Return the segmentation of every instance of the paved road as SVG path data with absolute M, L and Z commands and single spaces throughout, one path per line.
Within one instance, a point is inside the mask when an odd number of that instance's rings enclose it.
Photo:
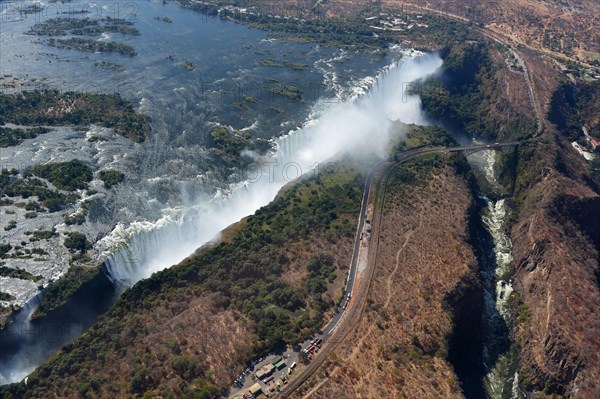
M 430 13 L 452 19 L 462 23 L 471 24 L 473 29 L 481 33 L 485 36 L 506 47 L 513 52 L 523 67 L 526 84 L 527 84 L 530 101 L 536 115 L 537 131 L 533 138 L 539 136 L 543 130 L 542 116 L 540 111 L 540 107 L 537 101 L 533 87 L 532 79 L 527 66 L 522 57 L 517 51 L 507 40 L 514 41 L 514 38 L 504 35 L 499 32 L 480 26 L 474 25 L 475 21 L 465 17 L 445 11 L 439 10 L 432 8 L 428 5 L 422 6 L 411 4 L 412 8 L 426 13 Z M 565 57 L 564 54 L 558 54 L 531 46 L 527 43 L 517 42 L 517 46 L 523 46 L 539 54 L 556 58 L 559 57 Z M 590 67 L 591 65 L 579 62 Z M 578 60 L 570 59 L 573 62 Z
M 402 163 L 414 157 L 428 153 L 451 152 L 466 152 L 517 146 L 520 142 L 499 143 L 478 145 L 470 145 L 451 147 L 421 147 L 398 153 L 375 164 L 369 171 L 366 178 L 354 247 L 350 268 L 350 272 L 346 288 L 349 293 L 353 292 L 358 264 L 358 255 L 361 242 L 361 234 L 363 230 L 370 198 L 371 189 L 376 177 L 385 167 L 395 163 Z M 344 330 L 345 325 L 351 322 L 351 317 L 341 318 L 347 312 L 356 313 L 356 309 L 362 305 L 360 299 L 357 295 L 346 310 L 340 308 L 334 317 L 323 330 L 319 337 L 323 339 L 323 349 L 316 355 L 311 363 L 295 377 L 291 381 L 275 398 L 285 398 L 296 389 L 314 373 L 325 360 L 336 344 L 342 341 L 344 333 L 339 334 L 341 338 L 337 336 L 339 332 Z M 366 289 L 361 289 L 361 296 L 366 296 Z M 370 247 L 375 253 L 376 245 Z M 369 259 L 374 259 L 374 255 L 369 254 Z M 370 279 L 372 272 L 367 274 Z M 373 268 L 374 264 L 367 267 Z M 362 284 L 363 287 L 369 284 Z
M 348 329 L 351 319 L 355 317 L 361 302 L 367 291 L 362 289 L 360 295 L 354 295 L 355 283 L 357 276 L 362 235 L 367 218 L 368 205 L 372 202 L 371 194 L 373 183 L 377 183 L 377 178 L 384 169 L 391 164 L 404 162 L 414 157 L 428 153 L 478 151 L 488 149 L 516 146 L 520 142 L 509 142 L 507 143 L 482 144 L 448 147 L 420 147 L 401 152 L 380 161 L 371 167 L 366 177 L 351 261 L 345 292 L 351 295 L 352 299 L 345 310 L 344 305 L 348 299 L 347 295 L 328 324 L 313 338 L 319 338 L 323 340 L 321 351 L 315 355 L 311 363 L 295 377 L 289 383 L 275 398 L 284 398 L 297 388 L 311 375 L 315 372 L 333 348 L 334 344 L 327 348 L 328 344 L 340 342 L 344 334 L 337 334 L 343 330 Z M 278 356 L 283 356 L 286 360 L 288 366 L 294 362 L 299 362 L 299 353 L 292 350 L 280 354 L 268 356 L 256 363 L 254 368 L 245 374 L 242 385 L 231 389 L 230 394 L 245 392 L 255 382 L 250 376 L 263 366 L 269 363 Z M 301 344 L 301 348 L 307 348 L 310 344 L 310 340 Z M 286 369 L 275 374 L 286 374 Z M 367 279 L 371 276 L 367 272 Z

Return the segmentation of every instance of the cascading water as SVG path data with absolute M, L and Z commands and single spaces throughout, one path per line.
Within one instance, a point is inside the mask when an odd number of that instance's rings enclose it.
M 481 272 L 484 286 L 483 343 L 483 359 L 486 372 L 483 383 L 486 391 L 487 397 L 493 399 L 519 399 L 523 398 L 518 385 L 518 354 L 510 339 L 509 328 L 509 320 L 511 316 L 511 309 L 508 302 L 513 289 L 510 281 L 512 274 L 512 243 L 506 230 L 507 206 L 505 199 L 492 199 L 481 193 L 479 198 L 482 203 L 481 217 L 483 225 L 491 237 L 491 241 L 487 246 L 490 251 L 483 263 L 483 267 Z M 483 151 L 483 164 L 481 168 L 489 190 L 493 192 L 500 188 L 494 173 L 495 151 Z
M 153 133 L 144 144 L 135 144 L 101 126 L 91 126 L 86 134 L 66 127 L 2 151 L 0 161 L 30 167 L 35 164 L 80 159 L 100 170 L 114 169 L 126 172 L 126 182 L 94 195 L 85 225 L 75 227 L 95 243 L 91 256 L 105 259 L 111 279 L 129 285 L 183 259 L 226 227 L 271 201 L 282 186 L 299 174 L 313 173 L 316 165 L 339 153 L 384 152 L 390 120 L 423 123 L 418 97 L 404 97 L 405 84 L 434 72 L 443 62 L 435 55 L 410 59 L 416 54 L 405 51 L 406 59 L 394 65 L 403 50 L 394 45 L 384 58 L 312 45 L 268 39 L 268 33 L 190 12 L 172 2 L 138 2 L 135 25 L 141 34 L 123 39 L 138 51 L 137 58 L 103 54 L 81 54 L 69 49 L 45 48 L 40 38 L 24 35 L 45 13 L 4 19 L 0 36 L 3 59 L 0 75 L 28 82 L 40 79 L 44 87 L 86 92 L 119 93 L 152 118 Z M 0 369 L 0 384 L 18 381 L 66 343 L 71 342 L 113 304 L 122 287 L 102 274 L 96 281 L 97 291 L 87 291 L 42 319 L 30 321 L 31 307 L 25 308 L 11 318 L 11 327 L 0 330 Z M 303 127 L 275 141 L 276 152 L 258 161 L 261 169 L 252 168 L 232 178 L 234 166 L 221 164 L 207 147 L 212 124 L 250 130 L 262 139 L 275 137 L 308 120 Z M 267 54 L 274 59 L 293 59 L 308 65 L 305 71 L 266 67 L 259 61 Z M 305 101 L 290 101 L 265 89 L 276 85 L 300 87 Z M 249 111 L 232 110 L 232 103 L 244 100 L 246 93 L 256 98 Z M 107 57 L 125 68 L 119 72 L 96 67 Z M 157 15 L 169 16 L 176 24 L 160 24 L 153 18 Z M 72 5 L 51 4 L 51 11 L 70 10 Z M 185 59 L 198 67 L 194 72 L 180 67 Z M 98 6 L 86 0 L 81 2 L 96 10 Z M 373 77 L 373 70 L 384 70 L 378 78 Z M 101 187 L 101 181 L 95 180 L 92 188 Z M 257 154 L 243 154 L 258 160 Z M 97 136 L 108 140 L 92 141 Z M 58 327 L 68 325 L 68 331 Z
M 317 104 L 319 111 L 315 120 L 275 141 L 276 149 L 274 153 L 262 159 L 246 173 L 242 182 L 232 185 L 228 193 L 215 196 L 164 216 L 149 230 L 145 224 L 134 224 L 127 228 L 120 226 L 114 231 L 127 236 L 127 242 L 107 259 L 107 267 L 112 278 L 130 285 L 156 272 L 179 262 L 204 243 L 212 240 L 227 226 L 254 212 L 274 199 L 278 191 L 286 184 L 300 175 L 310 173 L 320 163 L 325 162 L 336 155 L 347 153 L 355 157 L 374 153 L 381 157 L 385 157 L 391 136 L 390 127 L 393 121 L 418 124 L 426 124 L 418 96 L 407 95 L 405 91 L 408 84 L 433 74 L 443 63 L 438 55 L 424 55 L 415 58 L 405 59 L 382 72 L 366 95 L 351 101 L 336 103 L 324 101 Z
M 243 173 L 226 189 L 217 189 L 216 194 L 206 194 L 204 198 L 193 200 L 186 196 L 186 184 L 193 184 L 212 193 L 210 188 L 227 186 L 218 172 L 197 173 L 198 183 L 180 180 L 177 176 L 170 177 L 173 188 L 181 184 L 181 205 L 163 208 L 162 214 L 156 215 L 155 200 L 151 200 L 150 208 L 136 195 L 129 195 L 126 186 L 105 211 L 116 211 L 123 207 L 127 215 L 131 205 L 153 210 L 147 216 L 151 221 L 135 221 L 118 225 L 94 246 L 107 256 L 106 268 L 113 285 L 102 275 L 97 282 L 98 289 L 91 295 L 87 292 L 79 298 L 75 298 L 50 317 L 29 324 L 29 311 L 20 312 L 13 320 L 12 328 L 1 331 L 0 339 L 11 351 L 4 351 L 0 357 L 0 384 L 19 381 L 62 346 L 73 340 L 111 306 L 121 291 L 122 285 L 131 285 L 157 271 L 178 263 L 204 243 L 214 239 L 222 229 L 248 215 L 272 201 L 281 187 L 301 174 L 313 173 L 317 163 L 324 162 L 337 154 L 347 153 L 355 157 L 373 153 L 384 156 L 388 146 L 392 121 L 421 124 L 425 123 L 418 96 L 406 96 L 405 89 L 407 84 L 432 74 L 441 66 L 442 60 L 436 55 L 426 55 L 413 58 L 408 57 L 384 70 L 364 95 L 344 101 L 333 102 L 326 99 L 318 101 L 303 128 L 295 130 L 274 141 L 276 150 Z M 157 143 L 152 149 L 133 156 L 141 171 L 148 164 L 165 162 L 166 144 Z M 179 153 L 179 162 L 199 158 L 184 151 Z M 49 338 L 48 331 L 56 331 L 56 326 L 69 326 L 68 330 L 60 329 Z M 169 171 L 167 167 L 161 177 L 166 178 Z M 153 179 L 150 175 L 143 177 L 152 183 Z

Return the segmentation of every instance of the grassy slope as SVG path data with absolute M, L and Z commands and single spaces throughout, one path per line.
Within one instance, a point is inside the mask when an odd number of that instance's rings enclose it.
M 286 343 L 293 343 L 306 337 L 321 326 L 323 314 L 333 302 L 318 286 L 311 291 L 303 281 L 311 277 L 306 270 L 313 253 L 329 253 L 338 269 L 345 268 L 350 255 L 356 215 L 360 204 L 362 180 L 352 168 L 342 166 L 336 174 L 313 177 L 286 190 L 275 201 L 227 232 L 226 238 L 219 244 L 199 251 L 179 265 L 155 274 L 127 291 L 109 313 L 102 317 L 96 325 L 72 344 L 66 347 L 32 375 L 27 386 L 21 384 L 3 388 L 2 397 L 38 397 L 76 397 L 83 394 L 92 397 L 120 397 L 155 390 L 165 397 L 183 397 L 188 394 L 197 397 L 212 397 L 213 393 L 226 388 L 250 357 Z M 296 274 L 301 284 L 284 281 L 287 274 Z

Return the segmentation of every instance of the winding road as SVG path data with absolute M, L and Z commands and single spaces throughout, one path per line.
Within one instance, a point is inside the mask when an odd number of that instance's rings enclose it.
M 367 296 L 370 281 L 373 275 L 378 240 L 379 222 L 381 216 L 381 206 L 387 180 L 387 171 L 391 170 L 389 166 L 402 163 L 417 156 L 432 153 L 459 152 L 471 153 L 484 150 L 518 146 L 520 142 L 507 142 L 503 143 L 468 145 L 452 147 L 419 147 L 398 153 L 373 165 L 369 171 L 366 178 L 349 273 L 346 289 L 347 293 L 353 294 L 357 275 L 360 247 L 362 240 L 362 234 L 367 218 L 367 211 L 373 197 L 373 183 L 379 184 L 380 188 L 374 202 L 373 232 L 375 232 L 371 240 L 365 276 L 365 280 L 358 288 L 359 292 L 353 296 L 346 309 L 340 308 L 336 314 L 317 337 L 323 339 L 323 346 L 321 351 L 317 353 L 311 363 L 289 382 L 281 392 L 275 395 L 275 398 L 285 398 L 298 388 L 321 366 L 328 356 L 353 328 L 360 318 Z

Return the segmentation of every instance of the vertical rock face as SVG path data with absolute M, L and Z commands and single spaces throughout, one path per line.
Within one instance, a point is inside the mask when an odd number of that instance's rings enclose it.
M 536 149 L 534 157 L 519 167 L 524 168 L 546 163 L 550 167 L 541 167 L 542 176 L 528 191 L 521 208 L 519 221 L 513 229 L 514 253 L 517 291 L 521 295 L 517 321 L 516 338 L 520 348 L 522 384 L 533 397 L 544 397 L 557 394 L 575 398 L 600 398 L 600 292 L 597 279 L 599 267 L 598 246 L 600 239 L 600 197 L 585 184 L 581 174 L 584 167 L 566 151 L 559 141 Z
M 472 270 L 462 278 L 451 293 L 447 296 L 446 300 L 453 314 L 453 323 L 454 327 L 448 341 L 449 350 L 448 359 L 452 365 L 462 386 L 466 398 L 476 398 L 485 396 L 482 380 L 484 372 L 482 354 L 481 315 L 483 311 L 483 300 L 481 283 L 479 273 Z

